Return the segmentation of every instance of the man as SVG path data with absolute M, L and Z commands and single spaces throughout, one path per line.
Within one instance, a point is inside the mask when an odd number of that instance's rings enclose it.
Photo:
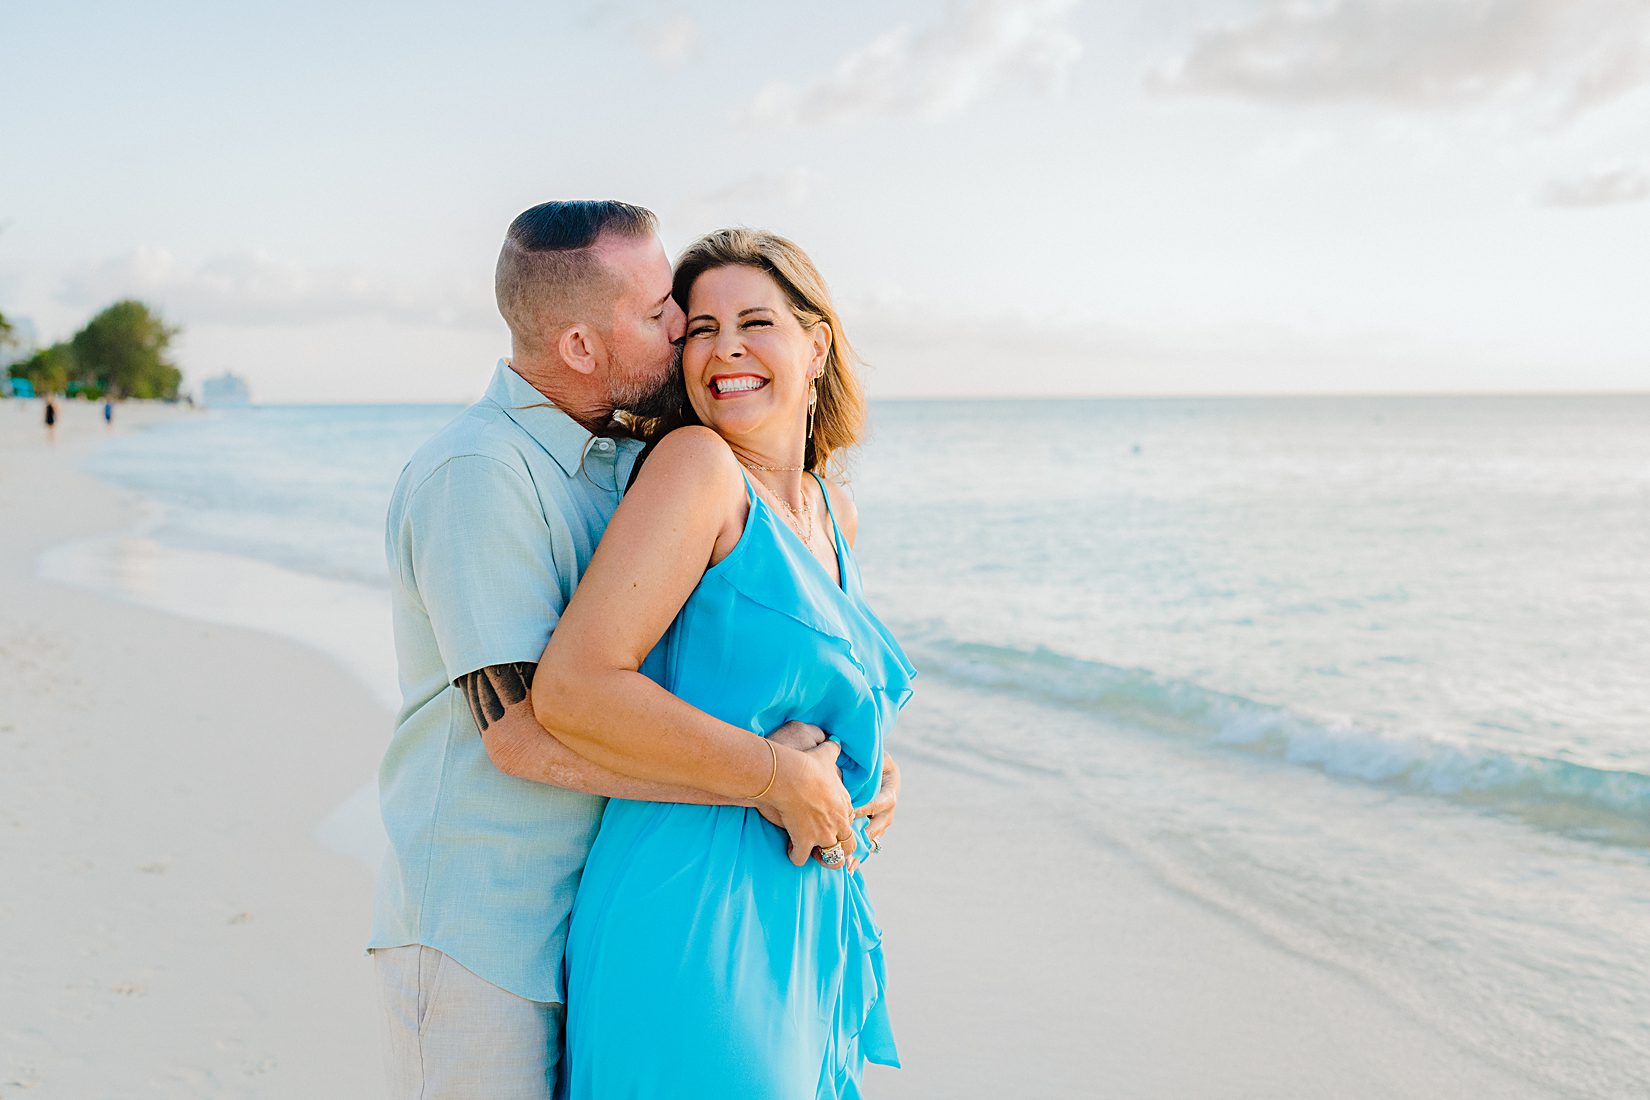
M 651 212 L 619 202 L 551 202 L 527 210 L 512 223 L 495 271 L 498 305 L 512 335 L 512 358 L 499 364 L 484 397 L 422 447 L 405 468 L 391 500 L 386 535 L 403 706 L 380 772 L 381 807 L 391 844 L 380 880 L 371 945 L 389 1030 L 387 1056 L 393 1096 L 546 1100 L 554 1090 L 564 1016 L 561 973 L 567 923 L 578 881 L 606 797 L 750 805 L 769 775 L 731 773 L 721 794 L 641 781 L 600 768 L 562 746 L 536 723 L 528 697 L 533 670 L 620 497 L 640 445 L 607 435 L 616 409 L 647 417 L 668 411 L 684 317 L 670 296 L 671 274 Z M 773 739 L 806 754 L 805 781 L 768 796 L 763 808 L 783 819 L 823 816 L 842 794 L 832 745 L 814 728 L 790 724 Z M 898 771 L 889 768 L 882 797 L 860 812 L 891 813 Z

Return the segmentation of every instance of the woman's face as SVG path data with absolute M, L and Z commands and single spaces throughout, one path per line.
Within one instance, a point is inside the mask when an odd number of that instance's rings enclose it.
M 777 463 L 794 464 L 801 461 L 810 380 L 823 368 L 830 341 L 830 327 L 822 322 L 809 331 L 797 320 L 781 287 L 768 273 L 752 267 L 730 266 L 708 270 L 697 278 L 689 292 L 683 362 L 684 380 L 689 400 L 701 421 L 735 444 Z

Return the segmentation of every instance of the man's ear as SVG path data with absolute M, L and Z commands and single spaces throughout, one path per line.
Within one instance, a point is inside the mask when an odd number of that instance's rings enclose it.
M 558 351 L 563 362 L 576 371 L 588 375 L 594 375 L 605 351 L 599 336 L 593 329 L 583 324 L 576 324 L 564 330 L 558 341 Z

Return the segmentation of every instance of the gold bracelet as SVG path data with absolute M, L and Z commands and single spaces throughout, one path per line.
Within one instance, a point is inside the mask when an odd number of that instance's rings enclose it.
M 777 747 L 771 741 L 764 739 L 764 743 L 769 747 L 772 758 L 772 770 L 767 784 L 761 791 L 750 800 L 754 802 L 759 801 L 771 790 L 777 777 L 778 761 Z

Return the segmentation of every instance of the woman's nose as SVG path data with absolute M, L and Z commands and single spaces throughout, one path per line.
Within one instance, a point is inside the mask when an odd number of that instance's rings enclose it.
M 741 358 L 745 352 L 741 338 L 737 332 L 728 332 L 724 331 L 717 336 L 714 350 L 717 357 L 726 360 Z

